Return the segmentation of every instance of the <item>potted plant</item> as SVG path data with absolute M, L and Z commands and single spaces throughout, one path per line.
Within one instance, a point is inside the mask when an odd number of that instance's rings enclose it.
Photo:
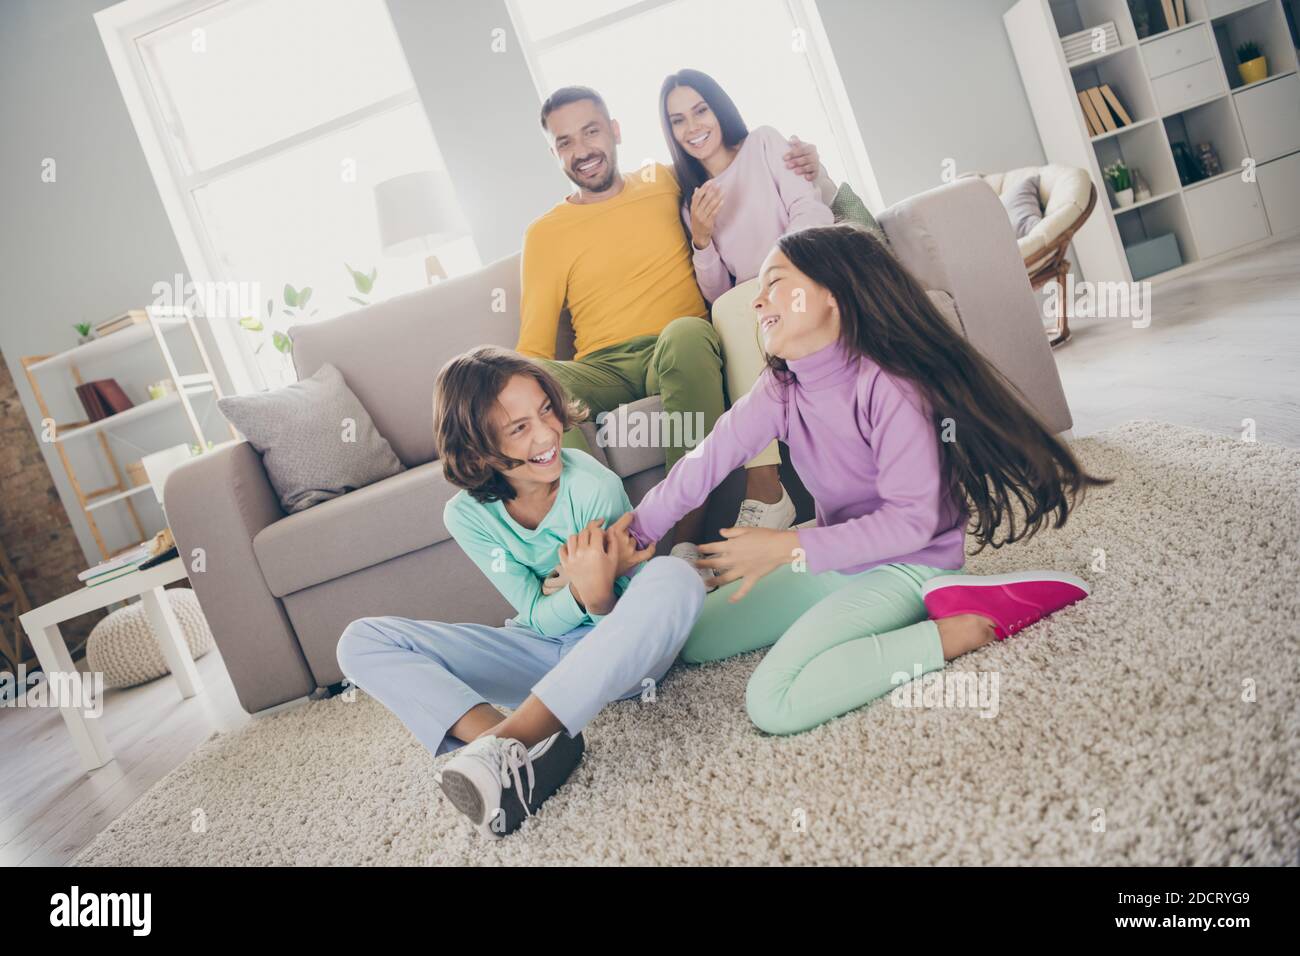
M 1237 46 L 1238 69 L 1243 84 L 1251 84 L 1262 80 L 1268 77 L 1267 59 L 1254 41 L 1248 41 Z
M 85 344 L 93 340 L 92 329 L 92 324 L 83 322 L 74 324 L 74 328 L 78 334 L 78 344 Z
M 1130 172 L 1126 164 L 1121 160 L 1104 167 L 1103 175 L 1113 191 L 1119 206 L 1124 207 L 1131 205 L 1134 201 L 1134 194 Z

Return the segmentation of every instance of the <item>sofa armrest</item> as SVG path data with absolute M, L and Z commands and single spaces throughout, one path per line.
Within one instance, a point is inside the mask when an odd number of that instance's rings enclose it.
M 1072 427 L 1072 419 L 1046 333 L 1037 298 L 1031 290 L 1028 277 L 1009 219 L 994 190 L 980 178 L 960 179 L 911 197 L 886 209 L 879 218 L 894 253 L 927 289 L 942 290 L 952 296 L 967 339 L 1014 385 L 1050 431 L 1057 434 Z
M 164 496 L 167 518 L 194 589 L 245 711 L 253 713 L 312 693 L 317 686 L 283 606 L 269 591 L 253 550 L 253 538 L 261 530 L 285 516 L 264 470 L 259 454 L 245 441 L 200 455 L 174 470 L 165 481 Z

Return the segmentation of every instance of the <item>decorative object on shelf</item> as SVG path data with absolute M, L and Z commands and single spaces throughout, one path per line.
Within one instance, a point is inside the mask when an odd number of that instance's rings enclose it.
M 1268 75 L 1267 58 L 1254 41 L 1247 41 L 1237 46 L 1238 70 L 1243 84 L 1248 85 L 1266 79 Z
M 1186 143 L 1181 141 L 1175 141 L 1171 146 L 1176 167 L 1179 175 L 1180 183 L 1184 186 L 1200 181 L 1204 176 L 1201 171 L 1200 165 Z
M 1211 142 L 1199 143 L 1197 149 L 1197 158 L 1202 173 L 1205 178 L 1212 177 L 1221 174 L 1222 170 L 1218 154 Z
M 1124 161 L 1120 160 L 1105 167 L 1103 174 L 1108 184 L 1114 193 L 1116 201 L 1119 207 L 1126 207 L 1134 203 L 1134 192 L 1132 186 L 1130 171 Z
M 1147 0 L 1127 0 L 1137 37 L 1141 39 L 1148 37 L 1151 32 L 1151 17 Z
M 1115 50 L 1121 45 L 1115 23 L 1110 20 L 1096 26 L 1062 37 L 1060 42 L 1068 65 L 1085 59 Z
M 72 327 L 78 332 L 78 338 L 77 342 L 79 345 L 88 343 L 94 339 L 93 326 L 89 323 L 77 323 Z
M 168 397 L 167 396 L 176 394 L 176 387 L 174 382 L 169 377 L 147 385 L 150 400 L 156 400 Z
M 1182 259 L 1176 236 L 1170 232 L 1156 237 L 1126 246 L 1125 251 L 1134 281 L 1140 281 L 1150 276 L 1182 266 Z
M 1149 185 L 1141 173 L 1142 172 L 1136 167 L 1131 171 L 1135 202 L 1143 202 L 1151 198 L 1152 194 Z

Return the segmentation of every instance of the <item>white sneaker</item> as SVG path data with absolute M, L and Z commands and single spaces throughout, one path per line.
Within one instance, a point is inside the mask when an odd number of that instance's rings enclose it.
M 796 514 L 796 509 L 786 490 L 782 486 L 782 498 L 776 503 L 771 504 L 752 499 L 743 499 L 734 527 L 765 528 L 777 530 L 789 529 L 793 524 Z
M 678 557 L 692 565 L 700 576 L 705 585 L 706 591 L 715 590 L 719 585 L 716 581 L 717 573 L 713 568 L 707 568 L 695 567 L 695 562 L 705 557 L 696 544 L 688 542 L 682 542 L 673 546 L 670 552 L 670 556 Z
M 459 750 L 437 775 L 436 781 L 450 802 L 470 819 L 486 836 L 499 837 L 512 833 L 563 784 L 581 759 L 586 744 L 581 733 L 572 738 L 561 731 L 529 749 L 518 740 L 487 735 L 480 737 Z

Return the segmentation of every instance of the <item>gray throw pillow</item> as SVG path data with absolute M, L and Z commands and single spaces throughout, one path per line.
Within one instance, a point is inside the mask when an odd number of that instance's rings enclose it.
M 377 431 L 368 413 L 334 366 L 326 363 L 311 377 L 269 392 L 223 397 L 217 402 L 222 413 L 262 456 L 263 465 L 285 511 L 292 514 L 405 470 L 386 439 Z
M 835 223 L 847 222 L 861 225 L 881 238 L 885 238 L 883 230 L 863 201 L 854 192 L 847 182 L 840 186 L 830 206 Z
M 1017 239 L 1024 238 L 1043 218 L 1038 196 L 1040 180 L 1037 174 L 1025 179 L 1003 194 L 1000 198 L 1009 215 Z

